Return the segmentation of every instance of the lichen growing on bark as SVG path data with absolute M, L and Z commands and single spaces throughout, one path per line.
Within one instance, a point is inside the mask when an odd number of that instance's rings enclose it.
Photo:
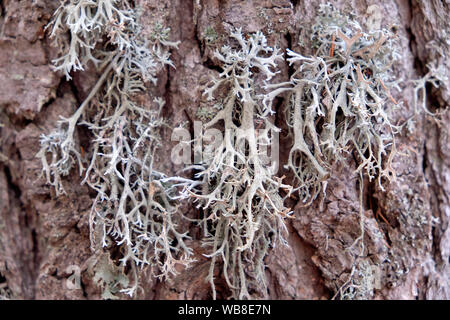
M 276 61 L 281 59 L 280 49 L 268 47 L 266 37 L 260 32 L 254 34 L 244 35 L 241 30 L 230 30 L 230 45 L 225 45 L 214 55 L 222 64 L 223 71 L 219 75 L 205 91 L 209 100 L 213 100 L 216 92 L 221 88 L 227 92 L 223 107 L 212 120 L 202 126 L 207 129 L 221 123 L 224 128 L 224 139 L 211 156 L 198 166 L 200 172 L 195 175 L 200 182 L 195 181 L 195 187 L 185 192 L 185 196 L 194 200 L 205 212 L 205 217 L 202 221 L 205 236 L 204 243 L 212 252 L 206 256 L 211 257 L 211 265 L 208 277 L 215 298 L 214 269 L 220 260 L 223 265 L 223 273 L 227 284 L 235 299 L 248 299 L 252 296 L 249 292 L 249 288 L 256 289 L 265 294 L 266 286 L 264 267 L 264 260 L 269 248 L 278 243 L 286 243 L 285 236 L 286 228 L 283 220 L 289 213 L 289 209 L 285 207 L 279 189 L 290 189 L 279 178 L 275 177 L 274 163 L 264 164 L 261 146 L 271 144 L 273 133 L 279 131 L 270 120 L 271 110 L 264 110 L 255 82 L 255 75 L 260 74 L 270 80 L 275 74 Z M 259 131 L 255 126 L 257 119 L 261 122 Z
M 189 264 L 192 251 L 184 242 L 190 238 L 183 232 L 178 231 L 176 219 L 176 205 L 171 198 L 175 196 L 176 191 L 170 183 L 161 181 L 167 177 L 155 168 L 154 156 L 161 143 L 160 130 L 165 124 L 161 112 L 165 104 L 162 98 L 154 97 L 153 105 L 140 106 L 132 98 L 145 90 L 145 81 L 157 82 L 156 73 L 165 65 L 172 65 L 169 50 L 177 47 L 178 43 L 169 41 L 169 30 L 157 22 L 149 39 L 142 38 L 139 18 L 126 0 L 102 0 L 94 2 L 87 0 L 71 0 L 62 3 L 49 26 L 51 30 L 50 35 L 63 50 L 62 56 L 54 60 L 56 71 L 63 70 L 68 80 L 72 71 L 83 70 L 90 61 L 103 73 L 86 99 L 71 118 L 61 120 L 55 131 L 41 137 L 41 149 L 37 155 L 41 160 L 48 183 L 55 187 L 57 195 L 64 193 L 62 178 L 77 164 L 86 184 L 97 192 L 92 209 L 90 220 L 92 249 L 95 251 L 118 246 L 121 252 L 120 264 L 130 266 L 135 275 L 137 266 L 155 265 L 155 275 L 162 278 L 171 276 L 176 273 L 175 264 Z M 79 149 L 75 140 L 75 129 L 78 124 L 84 125 L 92 132 L 93 138 L 88 166 L 84 169 L 85 155 Z M 132 287 L 121 290 L 132 296 L 138 287 L 136 275 Z M 63 34 L 70 31 L 70 42 L 65 41 Z

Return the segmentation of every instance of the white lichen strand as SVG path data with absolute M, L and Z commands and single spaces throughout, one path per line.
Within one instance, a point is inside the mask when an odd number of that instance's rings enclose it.
M 369 181 L 376 179 L 380 189 L 384 190 L 384 181 L 395 179 L 396 175 L 391 165 L 393 157 L 396 153 L 395 136 L 403 127 L 393 123 L 391 113 L 399 105 L 390 92 L 390 88 L 398 88 L 397 81 L 393 80 L 391 69 L 399 55 L 397 51 L 396 36 L 389 30 L 384 29 L 365 32 L 351 13 L 343 15 L 330 4 L 320 6 L 319 13 L 312 28 L 311 39 L 314 51 L 312 56 L 304 56 L 288 49 L 288 61 L 294 71 L 288 82 L 265 86 L 270 92 L 264 98 L 265 109 L 271 109 L 275 98 L 284 93 L 286 97 L 285 119 L 293 137 L 293 144 L 286 167 L 292 171 L 295 177 L 294 188 L 298 193 L 302 202 L 308 205 L 323 191 L 324 198 L 328 179 L 335 165 L 345 165 L 354 159 L 357 166 L 355 174 L 359 181 L 359 203 L 360 233 L 348 250 L 358 244 L 360 249 L 354 258 L 356 263 L 364 256 L 365 212 L 363 204 L 363 186 L 366 176 Z M 351 296 L 360 297 L 369 294 L 370 290 L 362 289 L 357 293 L 353 292 Z M 347 287 L 353 280 L 355 269 L 354 265 L 347 283 L 340 287 Z M 352 286 L 352 290 L 358 287 Z
M 428 71 L 426 75 L 421 78 L 413 81 L 414 85 L 414 100 L 415 114 L 417 114 L 422 110 L 427 114 L 433 117 L 440 114 L 430 111 L 427 105 L 426 85 L 429 83 L 436 88 L 444 85 L 449 82 L 449 78 L 445 70 L 444 66 L 436 63 L 429 63 L 427 65 Z
M 92 249 L 96 252 L 118 246 L 122 254 L 120 261 L 123 266 L 129 266 L 134 279 L 131 287 L 122 289 L 125 293 L 133 295 L 138 287 L 137 266 L 152 265 L 155 275 L 162 278 L 176 275 L 176 264 L 187 264 L 191 261 L 192 250 L 184 243 L 189 237 L 184 233 L 178 231 L 176 211 L 177 207 L 172 199 L 176 197 L 178 187 L 154 167 L 155 152 L 160 145 L 160 129 L 166 125 L 161 116 L 164 100 L 160 98 L 154 98 L 153 105 L 139 106 L 131 97 L 145 90 L 144 81 L 157 82 L 156 72 L 165 65 L 171 65 L 169 49 L 177 47 L 178 43 L 169 41 L 169 30 L 157 22 L 150 39 L 143 39 L 136 14 L 125 0 L 71 0 L 62 2 L 49 26 L 53 37 L 57 43 L 62 43 L 63 55 L 54 61 L 56 70 L 63 70 L 68 80 L 72 71 L 81 70 L 91 61 L 103 73 L 86 99 L 71 117 L 62 119 L 53 133 L 41 136 L 41 149 L 37 155 L 41 159 L 47 182 L 55 187 L 57 195 L 65 193 L 62 183 L 62 177 L 67 175 L 76 164 L 83 175 L 85 155 L 91 156 L 82 180 L 98 193 L 91 210 L 90 224 Z M 89 155 L 79 151 L 74 137 L 77 124 L 86 125 L 94 137 Z M 62 34 L 70 31 L 70 43 L 65 42 Z M 105 43 L 101 42 L 104 38 L 109 40 Z
M 390 113 L 398 104 L 392 96 L 388 88 L 395 85 L 389 70 L 397 55 L 394 35 L 388 30 L 383 29 L 363 33 L 361 26 L 349 16 L 344 16 L 329 5 L 322 5 L 316 23 L 313 27 L 312 40 L 316 48 L 315 55 L 308 57 L 303 56 L 288 49 L 288 62 L 295 70 L 289 82 L 266 86 L 271 91 L 264 99 L 265 107 L 270 109 L 275 97 L 282 93 L 287 92 L 286 121 L 293 134 L 294 143 L 291 149 L 287 166 L 294 174 L 296 181 L 294 185 L 304 203 L 310 203 L 319 195 L 322 185 L 330 176 L 333 163 L 337 162 L 346 163 L 350 154 L 354 153 L 358 166 L 355 173 L 363 172 L 370 180 L 377 178 L 379 186 L 383 190 L 383 179 L 393 179 L 394 174 L 390 164 L 395 148 L 394 136 L 400 128 L 392 123 Z
M 269 248 L 279 241 L 286 243 L 283 237 L 286 228 L 283 220 L 289 213 L 279 193 L 279 188 L 290 189 L 274 176 L 274 167 L 263 163 L 260 147 L 271 143 L 271 130 L 279 131 L 269 120 L 270 110 L 263 109 L 255 84 L 255 73 L 261 73 L 269 81 L 275 74 L 276 61 L 282 57 L 277 48 L 273 49 L 267 45 L 265 36 L 260 32 L 245 37 L 240 29 L 229 31 L 234 46 L 225 46 L 214 55 L 223 65 L 223 71 L 204 92 L 211 101 L 219 88 L 227 92 L 224 106 L 210 122 L 203 125 L 205 129 L 220 124 L 224 126 L 224 138 L 210 158 L 204 161 L 202 170 L 195 176 L 202 183 L 185 192 L 185 196 L 194 199 L 205 211 L 206 217 L 202 220 L 206 238 L 203 243 L 213 249 L 208 256 L 212 259 L 208 278 L 211 284 L 215 299 L 214 268 L 218 260 L 222 260 L 225 280 L 235 299 L 251 299 L 249 288 L 265 292 L 264 258 Z M 255 121 L 260 121 L 260 130 L 255 129 Z M 212 223 L 212 228 L 207 227 L 208 223 Z

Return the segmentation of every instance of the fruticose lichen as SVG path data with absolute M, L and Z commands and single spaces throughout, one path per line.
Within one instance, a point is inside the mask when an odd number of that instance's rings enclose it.
M 333 166 L 348 163 L 353 157 L 356 161 L 357 166 L 355 174 L 359 181 L 360 223 L 360 235 L 354 242 L 352 246 L 359 243 L 362 257 L 364 250 L 364 214 L 363 197 L 365 176 L 370 181 L 376 179 L 380 189 L 384 190 L 384 180 L 393 180 L 396 176 L 391 164 L 393 158 L 396 153 L 395 136 L 403 128 L 392 121 L 392 111 L 399 105 L 392 95 L 389 88 L 398 87 L 391 71 L 395 60 L 399 57 L 395 34 L 387 29 L 364 31 L 352 14 L 343 15 L 330 4 L 320 6 L 319 13 L 312 28 L 311 40 L 314 52 L 312 56 L 304 56 L 288 49 L 288 60 L 294 71 L 288 82 L 265 86 L 270 92 L 264 99 L 264 106 L 270 110 L 275 97 L 283 93 L 287 94 L 287 101 L 285 111 L 285 119 L 293 137 L 293 144 L 286 167 L 294 173 L 295 180 L 293 187 L 298 193 L 302 202 L 308 205 L 323 191 L 324 196 L 329 177 L 333 175 Z M 351 296 L 360 297 L 366 293 L 353 292 Z M 359 261 L 358 257 L 354 257 L 354 270 Z M 355 283 L 356 279 L 349 279 L 349 283 Z M 349 286 L 344 284 L 345 290 L 350 290 Z M 352 289 L 357 290 L 356 284 Z
M 341 286 L 341 288 L 337 291 L 335 296 L 339 295 L 341 300 L 364 300 L 370 297 L 374 297 L 374 289 L 381 289 L 380 284 L 380 279 L 381 275 L 379 267 L 372 264 L 369 259 L 362 259 L 352 267 L 348 281 Z
M 3 300 L 11 300 L 12 298 L 12 293 L 10 289 L 9 289 L 5 283 L 1 283 L 3 284 L 0 284 L 0 301 Z
M 306 57 L 288 49 L 288 61 L 295 68 L 289 82 L 266 86 L 272 91 L 265 97 L 265 107 L 270 108 L 275 97 L 284 92 L 288 93 L 288 102 L 285 110 L 287 124 L 293 134 L 294 145 L 291 149 L 287 166 L 294 174 L 296 179 L 295 189 L 303 202 L 310 202 L 315 199 L 331 174 L 331 165 L 336 162 L 343 162 L 354 152 L 358 165 L 356 172 L 365 174 L 371 180 L 377 177 L 381 190 L 383 178 L 390 179 L 394 177 L 390 164 L 395 148 L 394 135 L 401 129 L 392 123 L 391 112 L 398 104 L 392 96 L 388 88 L 395 85 L 390 68 L 397 57 L 395 37 L 389 30 L 384 29 L 367 32 L 350 16 L 342 15 L 330 5 L 321 5 L 316 22 L 313 27 L 312 41 L 315 46 L 314 56 Z
M 204 245 L 210 248 L 211 265 L 208 277 L 215 297 L 214 268 L 221 261 L 225 281 L 236 299 L 250 299 L 249 287 L 265 293 L 264 258 L 269 248 L 279 241 L 286 243 L 283 236 L 286 229 L 283 219 L 290 213 L 279 193 L 279 188 L 290 189 L 282 181 L 274 176 L 276 172 L 271 164 L 264 163 L 261 146 L 271 144 L 273 132 L 279 131 L 270 120 L 271 110 L 264 110 L 255 83 L 255 75 L 262 74 L 268 81 L 276 74 L 271 70 L 276 67 L 276 61 L 282 58 L 279 49 L 268 47 L 265 36 L 260 32 L 245 36 L 240 29 L 230 31 L 231 45 L 223 46 L 220 51 L 215 51 L 215 56 L 222 64 L 223 71 L 204 92 L 210 101 L 223 90 L 227 93 L 223 107 L 212 120 L 203 125 L 204 129 L 223 124 L 224 134 L 222 142 L 209 157 L 196 167 L 200 172 L 196 174 L 197 181 L 191 189 L 185 191 L 185 197 L 194 199 L 205 212 L 205 216 L 202 222 L 205 234 Z
M 138 17 L 126 0 L 72 0 L 62 2 L 49 25 L 50 35 L 62 49 L 62 56 L 54 60 L 55 70 L 64 72 L 68 80 L 72 71 L 83 70 L 90 61 L 103 73 L 92 90 L 73 116 L 60 121 L 55 131 L 40 138 L 42 147 L 37 155 L 41 160 L 48 183 L 55 187 L 57 195 L 64 193 L 62 177 L 67 175 L 76 164 L 84 182 L 97 192 L 90 217 L 92 250 L 119 246 L 122 254 L 120 261 L 122 266 L 130 266 L 135 275 L 137 266 L 152 265 L 158 277 L 165 277 L 175 274 L 175 263 L 187 264 L 193 251 L 185 245 L 187 234 L 178 232 L 175 215 L 176 207 L 171 198 L 176 195 L 176 189 L 169 183 L 161 181 L 167 177 L 154 167 L 155 152 L 160 144 L 160 129 L 166 124 L 160 115 L 165 101 L 155 96 L 153 105 L 140 106 L 133 101 L 133 96 L 145 90 L 144 81 L 157 82 L 156 73 L 165 65 L 173 66 L 170 57 L 169 49 L 177 47 L 177 43 L 168 40 L 170 30 L 157 23 L 150 39 L 144 39 L 141 33 Z M 95 137 L 90 147 L 88 167 L 84 168 L 85 158 L 77 146 L 74 135 L 77 124 L 85 125 Z M 132 287 L 121 290 L 133 296 L 138 286 L 137 276 Z M 70 42 L 64 36 L 65 32 L 70 32 Z
M 449 81 L 448 76 L 443 65 L 435 63 L 427 63 L 428 72 L 421 78 L 413 81 L 415 86 L 414 89 L 414 105 L 416 114 L 423 110 L 427 114 L 432 116 L 436 116 L 438 114 L 431 112 L 427 106 L 426 86 L 428 83 L 437 88 L 443 85 Z

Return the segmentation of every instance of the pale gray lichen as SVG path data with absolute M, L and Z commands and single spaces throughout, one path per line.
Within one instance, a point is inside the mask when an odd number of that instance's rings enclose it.
M 78 164 L 80 169 L 80 175 L 83 167 L 80 153 L 76 148 L 74 139 L 67 139 L 67 131 L 61 128 L 59 128 L 47 135 L 41 135 L 40 142 L 41 148 L 36 157 L 41 159 L 43 170 L 46 176 L 47 183 L 54 187 L 57 195 L 65 193 L 65 191 L 61 180 L 63 176 L 67 176 L 75 164 Z M 51 154 L 50 159 L 47 159 L 47 153 Z
M 102 299 L 114 300 L 119 299 L 118 295 L 122 288 L 128 287 L 130 282 L 129 277 L 125 274 L 123 266 L 117 266 L 111 259 L 109 253 L 101 253 L 90 258 L 87 264 L 87 271 L 90 275 L 95 283 L 102 288 Z
M 9 300 L 13 299 L 13 295 L 11 291 L 8 287 L 6 283 L 1 283 L 0 286 L 0 301 L 3 300 Z
M 88 62 L 93 62 L 102 73 L 97 83 L 72 117 L 61 120 L 56 131 L 41 137 L 41 149 L 37 155 L 41 159 L 48 184 L 54 186 L 58 195 L 64 193 L 62 180 L 77 163 L 82 175 L 84 157 L 77 147 L 74 136 L 77 123 L 88 127 L 94 136 L 89 154 L 91 158 L 82 180 L 97 192 L 90 218 L 92 249 L 100 251 L 102 247 L 119 246 L 122 254 L 120 261 L 123 266 L 130 265 L 134 274 L 137 266 L 154 265 L 159 277 L 167 277 L 176 273 L 175 264 L 189 264 L 192 251 L 184 242 L 189 238 L 185 233 L 178 232 L 175 214 L 176 206 L 172 199 L 176 194 L 176 187 L 162 179 L 168 178 L 154 167 L 155 153 L 160 144 L 160 130 L 165 124 L 161 117 L 164 100 L 155 97 L 153 106 L 141 106 L 132 101 L 133 96 L 145 90 L 144 81 L 157 82 L 156 72 L 165 65 L 171 65 L 169 49 L 177 47 L 177 43 L 168 40 L 170 30 L 157 23 L 150 39 L 143 39 L 135 11 L 123 0 L 71 0 L 62 2 L 49 26 L 52 30 L 50 35 L 63 49 L 63 55 L 54 61 L 56 70 L 62 70 L 69 80 L 71 71 L 83 70 Z M 138 286 L 136 276 L 133 286 L 122 290 L 132 296 Z M 62 35 L 66 31 L 71 32 L 68 44 Z
M 265 98 L 265 108 L 271 108 L 274 98 L 284 92 L 288 93 L 286 112 L 286 121 L 293 134 L 294 145 L 291 149 L 287 166 L 294 174 L 296 179 L 296 187 L 303 202 L 309 202 L 315 199 L 322 188 L 322 182 L 326 181 L 331 174 L 330 169 L 334 162 L 343 162 L 351 153 L 355 154 L 358 164 L 357 172 L 364 173 L 370 180 L 377 178 L 381 189 L 383 189 L 382 178 L 393 179 L 394 175 L 390 164 L 395 148 L 394 136 L 400 128 L 392 123 L 391 112 L 398 104 L 392 96 L 388 88 L 395 85 L 390 69 L 394 60 L 398 57 L 394 35 L 387 29 L 364 32 L 359 24 L 349 16 L 342 15 L 329 4 L 320 6 L 319 15 L 313 29 L 312 38 L 316 51 L 312 57 L 305 57 L 288 49 L 288 62 L 296 68 L 289 82 L 266 86 L 271 91 Z
M 301 201 L 308 206 L 323 190 L 324 196 L 328 179 L 332 174 L 332 168 L 335 163 L 343 165 L 353 156 L 357 165 L 355 173 L 359 180 L 360 224 L 361 233 L 348 250 L 359 242 L 362 256 L 364 249 L 364 222 L 363 191 L 364 177 L 377 180 L 380 189 L 384 190 L 383 181 L 393 180 L 396 176 L 391 164 L 396 151 L 395 144 L 395 136 L 403 127 L 393 124 L 391 113 L 399 105 L 390 92 L 390 88 L 398 86 L 391 70 L 395 60 L 399 57 L 396 36 L 388 29 L 364 31 L 352 14 L 343 14 L 330 4 L 320 5 L 319 13 L 312 28 L 311 40 L 313 44 L 314 54 L 310 56 L 304 56 L 288 49 L 288 62 L 295 68 L 289 82 L 265 86 L 269 92 L 264 99 L 264 104 L 267 109 L 271 109 L 275 97 L 283 93 L 287 94 L 287 101 L 285 111 L 285 119 L 293 137 L 293 144 L 286 167 L 292 171 L 295 177 L 294 190 L 298 191 Z M 370 289 L 353 292 L 349 296 L 365 295 Z M 349 281 L 355 281 L 353 273 L 359 270 L 354 264 Z M 353 290 L 357 285 L 352 285 L 348 290 Z M 360 285 L 367 280 L 363 276 Z M 356 264 L 360 257 L 355 257 Z
M 347 281 L 337 290 L 335 298 L 338 294 L 341 300 L 367 300 L 373 298 L 376 290 L 381 289 L 381 271 L 379 266 L 372 264 L 374 263 L 367 258 L 363 259 L 353 266 Z
M 215 297 L 214 268 L 220 259 L 223 264 L 223 272 L 225 280 L 235 299 L 251 299 L 249 288 L 265 292 L 266 284 L 264 270 L 264 258 L 269 249 L 279 241 L 286 243 L 283 235 L 286 230 L 284 219 L 289 213 L 289 209 L 284 206 L 283 199 L 278 192 L 280 188 L 290 191 L 288 186 L 274 176 L 274 167 L 263 163 L 260 147 L 271 143 L 271 130 L 279 131 L 270 121 L 270 111 L 264 110 L 255 83 L 255 75 L 262 74 L 269 81 L 275 74 L 276 61 L 282 57 L 278 49 L 269 47 L 264 35 L 260 32 L 245 37 L 240 29 L 230 31 L 231 45 L 223 46 L 220 51 L 215 51 L 215 56 L 223 65 L 223 71 L 204 92 L 209 100 L 213 100 L 217 91 L 224 90 L 227 94 L 223 107 L 212 120 L 203 125 L 205 129 L 218 125 L 224 125 L 224 138 L 210 158 L 205 159 L 196 168 L 200 170 L 196 175 L 197 180 L 191 190 L 185 190 L 185 196 L 194 199 L 205 212 L 205 216 L 202 222 L 205 234 L 204 244 L 210 248 L 211 265 L 208 277 Z M 255 121 L 260 121 L 260 131 L 255 126 Z
M 5 278 L 4 278 L 2 273 L 0 272 L 0 277 L 4 281 L 0 282 L 0 301 L 3 300 L 9 300 L 14 299 L 14 295 L 9 286 Z M 0 232 L 4 227 L 4 226 L 0 221 Z M 4 252 L 3 249 L 5 249 L 1 247 L 1 242 L 0 244 L 0 249 L 3 253 Z M 2 269 L 5 267 L 3 264 Z M 5 271 L 4 270 L 0 270 L 1 271 Z
M 419 106 L 427 115 L 436 116 L 437 114 L 430 111 L 427 105 L 426 85 L 429 83 L 436 88 L 444 85 L 448 83 L 449 79 L 444 66 L 435 62 L 427 64 L 428 72 L 421 78 L 413 81 L 414 85 L 414 105 L 416 114 L 420 112 Z
M 213 44 L 217 41 L 218 37 L 218 35 L 216 31 L 212 26 L 208 26 L 205 30 L 203 35 L 206 41 L 206 44 L 209 45 Z

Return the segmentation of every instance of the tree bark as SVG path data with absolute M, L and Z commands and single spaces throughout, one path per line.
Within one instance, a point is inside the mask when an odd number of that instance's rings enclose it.
M 294 219 L 287 219 L 289 246 L 276 246 L 266 258 L 267 299 L 331 299 L 352 276 L 362 280 L 363 265 L 376 265 L 380 283 L 360 297 L 367 299 L 450 299 L 450 184 L 449 111 L 444 111 L 440 120 L 421 114 L 410 131 L 397 136 L 398 155 L 392 159 L 397 178 L 380 191 L 376 183 L 366 181 L 363 197 L 366 254 L 355 262 L 352 244 L 359 235 L 360 214 L 359 189 L 353 174 L 355 163 L 335 167 L 326 190 L 326 198 L 320 197 L 306 208 L 292 198 L 288 204 L 294 212 Z M 0 145 L 0 288 L 16 299 L 100 299 L 102 290 L 89 269 L 93 254 L 89 238 L 89 214 L 95 194 L 81 181 L 76 168 L 63 182 L 67 194 L 57 197 L 42 176 L 41 161 L 34 157 L 39 150 L 39 135 L 52 131 L 61 116 L 70 116 L 89 93 L 99 75 L 92 69 L 75 73 L 72 81 L 52 71 L 51 62 L 58 54 L 44 29 L 59 3 L 50 0 L 24 1 L 3 0 L 0 4 Z M 150 30 L 157 21 L 171 28 L 171 40 L 180 41 L 179 49 L 171 51 L 175 68 L 166 68 L 158 74 L 158 85 L 147 87 L 152 94 L 164 97 L 166 104 L 163 114 L 173 128 L 186 121 L 190 127 L 207 99 L 201 95 L 206 83 L 221 69 L 213 52 L 227 42 L 227 26 L 242 27 L 244 33 L 263 31 L 270 45 L 291 49 L 305 55 L 312 54 L 297 44 L 310 42 L 309 26 L 314 22 L 320 1 L 268 0 L 135 0 L 133 5 L 141 10 L 141 23 L 144 30 Z M 427 62 L 438 62 L 450 73 L 448 34 L 450 28 L 449 3 L 437 0 L 337 1 L 332 4 L 344 12 L 354 11 L 361 25 L 396 26 L 400 40 L 402 58 L 391 69 L 401 80 L 401 90 L 391 92 L 395 99 L 404 103 L 395 114 L 395 121 L 407 120 L 414 113 L 412 80 L 425 76 Z M 197 262 L 170 281 L 160 281 L 151 276 L 151 267 L 140 272 L 141 290 L 136 294 L 136 299 L 211 299 L 211 287 L 204 281 L 210 264 L 200 245 L 201 231 L 192 225 L 190 233 Z M 162 171 L 172 175 L 182 168 L 168 161 L 174 143 L 170 142 L 170 130 L 165 130 L 158 165 Z M 438 89 L 427 86 L 427 101 L 434 109 L 443 110 L 449 105 L 450 87 L 447 83 Z M 77 126 L 78 143 L 88 153 L 91 137 L 87 129 Z M 274 83 L 288 80 L 292 71 L 286 61 L 281 61 Z M 219 272 L 216 278 L 219 299 L 230 295 Z M 290 142 L 282 133 L 280 143 L 281 162 L 289 152 Z M 187 215 L 194 216 L 199 213 L 192 203 L 183 203 L 178 210 Z M 68 285 L 78 271 L 80 276 L 80 287 Z M 152 97 L 148 94 L 139 98 L 148 103 Z M 352 269 L 356 264 L 358 272 L 352 275 Z M 279 175 L 290 175 L 281 168 Z M 276 124 L 283 119 L 276 114 Z M 122 299 L 130 298 L 119 294 Z

